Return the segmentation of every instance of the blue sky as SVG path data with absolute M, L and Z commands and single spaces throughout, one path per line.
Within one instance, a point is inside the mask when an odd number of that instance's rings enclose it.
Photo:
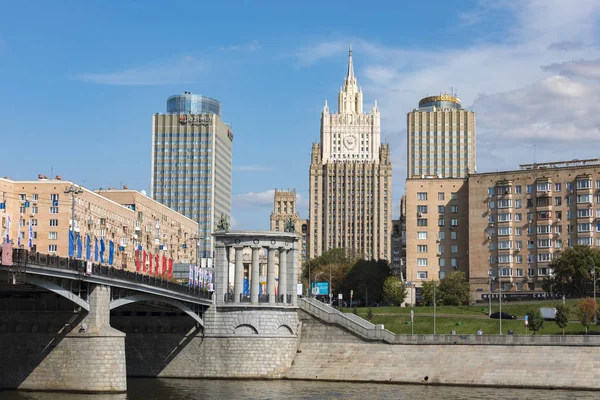
M 396 216 L 405 178 L 405 117 L 422 97 L 455 88 L 464 105 L 477 111 L 477 170 L 516 169 L 519 163 L 533 162 L 533 145 L 537 161 L 598 157 L 600 153 L 590 144 L 600 138 L 600 54 L 598 28 L 600 4 L 592 0 L 578 0 L 576 8 L 564 1 L 525 0 L 516 2 L 443 1 L 415 2 L 296 2 L 266 1 L 208 2 L 108 1 L 2 2 L 0 17 L 0 125 L 3 150 L 0 157 L 0 175 L 18 179 L 34 179 L 38 173 L 59 175 L 92 188 L 125 186 L 150 192 L 151 114 L 164 111 L 167 96 L 189 90 L 221 100 L 224 120 L 234 129 L 233 226 L 240 229 L 267 229 L 273 188 L 297 188 L 301 215 L 305 217 L 311 142 L 318 140 L 320 112 L 326 98 L 333 106 L 345 73 L 348 43 L 352 41 L 358 84 L 363 87 L 366 110 L 377 100 L 382 114 L 382 139 L 391 144 L 394 173 L 394 200 Z

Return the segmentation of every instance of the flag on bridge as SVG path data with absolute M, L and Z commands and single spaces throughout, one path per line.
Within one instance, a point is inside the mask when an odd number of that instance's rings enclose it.
M 22 217 L 20 214 L 19 219 L 17 235 L 18 236 L 17 241 L 18 242 L 17 245 L 19 249 L 21 245 L 21 233 L 20 229 L 22 222 Z
M 82 244 L 81 235 L 82 234 L 78 233 L 77 238 L 77 258 L 80 259 L 82 258 Z
M 68 256 L 70 257 L 74 257 L 74 234 L 73 230 L 69 230 L 68 245 Z
M 190 263 L 189 268 L 188 284 L 190 285 L 193 285 L 193 267 Z
M 162 274 L 161 274 L 163 278 L 166 276 L 167 270 L 167 260 L 165 255 L 163 253 L 162 260 Z
M 110 240 L 109 243 L 109 259 L 108 261 L 109 265 L 112 265 L 114 260 L 114 244 L 112 240 Z
M 173 273 L 173 259 L 171 258 L 169 258 L 168 263 L 168 278 L 169 280 L 172 279 Z
M 31 249 L 33 246 L 33 238 L 32 223 L 31 219 L 29 219 L 28 224 L 28 247 Z
M 136 249 L 135 252 L 135 258 L 136 272 L 139 273 L 140 271 L 140 257 L 139 250 Z
M 11 224 L 12 220 L 10 215 L 7 215 L 6 218 L 6 231 L 5 235 L 6 239 L 6 243 L 10 243 L 10 232 Z
M 148 272 L 151 276 L 152 272 L 153 262 L 153 258 L 152 253 L 149 253 L 149 270 Z
M 103 263 L 105 262 L 104 259 L 105 246 L 104 239 L 101 239 L 100 242 L 100 262 Z
M 159 272 L 159 267 L 160 259 L 159 254 L 156 254 L 155 257 L 155 276 L 158 276 Z
M 143 273 L 146 273 L 147 268 L 146 267 L 146 261 L 147 255 L 145 249 L 142 253 L 142 257 Z
M 86 260 L 90 261 L 91 257 L 91 238 L 89 234 L 87 234 L 86 237 Z

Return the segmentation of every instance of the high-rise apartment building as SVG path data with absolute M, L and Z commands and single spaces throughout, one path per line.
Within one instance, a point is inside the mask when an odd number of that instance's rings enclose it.
M 412 178 L 434 176 L 440 178 L 461 178 L 475 172 L 476 167 L 475 116 L 474 112 L 463 109 L 460 100 L 452 95 L 445 95 L 426 97 L 419 102 L 419 107 L 407 114 L 407 178 Z
M 320 143 L 313 144 L 310 169 L 309 204 L 309 258 L 313 258 L 332 248 L 345 248 L 350 255 L 363 257 L 367 259 L 390 259 L 391 230 L 392 174 L 389 145 L 380 143 L 380 114 L 376 102 L 370 113 L 363 113 L 363 99 L 362 90 L 358 87 L 354 72 L 352 53 L 350 48 L 347 74 L 338 96 L 338 113 L 331 113 L 326 102 L 321 115 Z
M 181 112 L 172 114 L 154 114 L 152 125 L 152 197 L 159 202 L 198 222 L 199 251 L 202 258 L 210 258 L 213 246 L 211 233 L 222 214 L 230 220 L 231 214 L 232 144 L 234 136 L 229 126 L 223 122 L 217 113 L 194 114 Z
M 301 265 L 307 260 L 307 237 L 308 227 L 306 219 L 301 219 L 297 211 L 297 201 L 296 190 L 281 190 L 275 189 L 274 198 L 274 206 L 273 211 L 270 216 L 270 231 L 284 232 L 287 224 L 290 218 L 293 223 L 295 232 L 300 238 L 299 242 L 300 246 L 300 250 L 298 254 L 299 265 Z
M 191 92 L 183 92 L 185 93 L 171 96 L 167 99 L 167 114 L 177 114 L 181 113 L 186 114 L 214 114 L 220 117 L 221 115 L 221 105 L 218 100 L 208 97 L 190 93 Z

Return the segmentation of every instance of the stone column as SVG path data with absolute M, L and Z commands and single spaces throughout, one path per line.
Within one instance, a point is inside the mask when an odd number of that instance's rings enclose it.
M 257 247 L 252 247 L 252 255 L 251 278 L 251 300 L 252 304 L 258 304 L 259 300 L 260 270 L 260 252 L 263 248 L 259 246 L 255 246 Z
M 234 286 L 234 297 L 233 302 L 239 304 L 241 295 L 243 292 L 243 277 L 244 273 L 243 262 L 243 246 L 235 246 L 235 263 Z
M 288 292 L 288 288 L 286 287 L 287 283 L 287 249 L 283 247 L 279 247 L 279 268 L 278 279 L 279 277 L 278 284 L 278 294 L 279 298 L 283 298 L 281 302 L 285 304 L 287 303 L 286 296 Z
M 268 250 L 267 274 L 267 293 L 269 296 L 269 304 L 275 304 L 275 287 L 274 283 L 275 279 L 275 266 L 274 259 L 276 248 L 274 247 L 269 247 Z
M 297 292 L 298 268 L 298 251 L 297 247 L 299 242 L 293 242 L 293 246 L 291 250 L 288 251 L 288 262 L 287 266 L 288 272 L 288 293 L 292 295 L 292 300 L 291 304 L 295 306 L 297 305 Z
M 224 304 L 224 297 L 227 292 L 228 280 L 228 272 L 227 249 L 225 245 L 221 243 L 215 245 L 215 288 L 216 304 Z

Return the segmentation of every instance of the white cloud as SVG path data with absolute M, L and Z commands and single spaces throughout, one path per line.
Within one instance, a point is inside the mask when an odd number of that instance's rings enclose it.
M 232 204 L 234 209 L 237 207 L 241 208 L 258 207 L 272 207 L 274 199 L 274 190 L 269 190 L 261 192 L 250 192 L 233 196 L 232 200 Z
M 237 166 L 233 165 L 233 170 L 237 171 L 246 172 L 254 172 L 269 171 L 273 169 L 272 167 L 261 165 L 243 165 Z
M 206 62 L 196 59 L 191 56 L 188 55 L 161 63 L 155 63 L 142 66 L 129 68 L 119 71 L 108 72 L 82 73 L 75 75 L 74 79 L 97 84 L 118 85 L 155 85 L 197 82 L 206 70 L 208 66 Z
M 595 149 L 585 144 L 599 137 L 600 115 L 597 111 L 600 98 L 600 48 L 586 42 L 597 37 L 600 3 L 595 0 L 582 0 L 575 6 L 565 1 L 529 0 L 517 4 L 503 0 L 491 8 L 484 8 L 462 18 L 464 24 L 484 24 L 486 18 L 495 18 L 495 12 L 510 14 L 509 23 L 500 39 L 479 41 L 472 45 L 452 48 L 417 49 L 385 46 L 364 40 L 352 39 L 357 77 L 367 100 L 377 99 L 381 111 L 383 140 L 387 140 L 391 146 L 395 187 L 405 179 L 406 135 L 406 113 L 417 106 L 419 98 L 456 88 L 465 106 L 477 112 L 477 155 L 479 172 L 501 169 L 517 169 L 519 164 L 532 162 L 534 144 L 538 161 L 593 157 Z M 301 49 L 296 55 L 299 64 L 306 67 L 328 57 L 341 55 L 347 48 L 347 43 L 336 39 Z M 394 198 L 402 194 L 395 190 Z
M 252 52 L 260 50 L 262 47 L 258 41 L 257 40 L 253 40 L 252 42 L 244 44 L 230 45 L 232 46 L 222 47 L 219 49 L 222 51 L 245 51 Z

